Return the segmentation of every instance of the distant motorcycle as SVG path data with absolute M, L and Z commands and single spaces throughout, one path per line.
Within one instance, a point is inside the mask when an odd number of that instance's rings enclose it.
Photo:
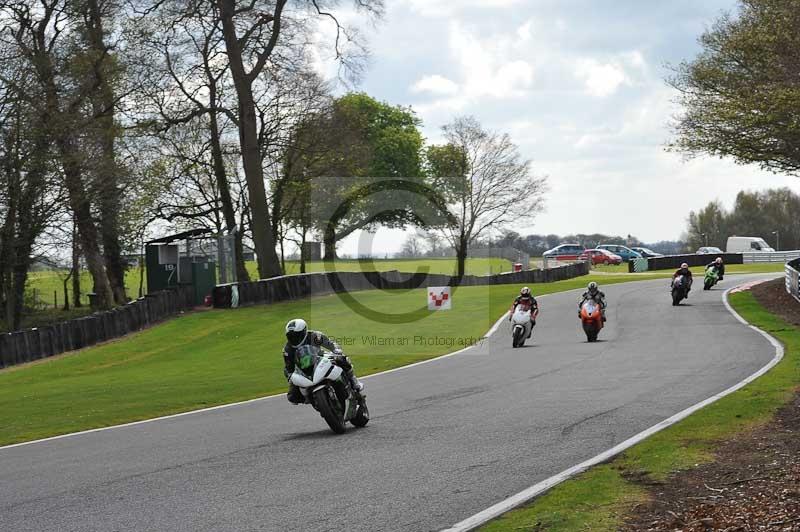
M 309 345 L 303 345 L 296 351 L 295 370 L 290 377 L 290 382 L 298 387 L 308 403 L 316 409 L 334 432 L 340 434 L 345 433 L 347 421 L 358 427 L 364 427 L 369 422 L 369 413 L 364 396 L 353 389 L 342 368 L 337 365 L 334 357 L 323 354 L 319 348 Z
M 600 305 L 593 300 L 589 299 L 583 301 L 580 308 L 580 317 L 583 329 L 587 337 L 587 342 L 593 342 L 597 341 L 598 335 L 603 326 L 602 311 Z
M 531 321 L 531 316 L 532 310 L 530 305 L 519 303 L 510 318 L 512 326 L 511 330 L 512 334 L 512 344 L 513 348 L 522 347 L 527 339 L 532 335 L 533 325 Z M 534 312 L 533 318 L 535 319 L 538 314 L 538 310 Z
M 678 306 L 682 300 L 686 298 L 689 290 L 689 282 L 687 278 L 682 275 L 678 275 L 673 281 L 671 291 L 672 296 L 673 306 Z
M 704 290 L 709 290 L 718 283 L 719 279 L 719 273 L 718 269 L 714 266 L 710 266 L 705 270 L 704 283 Z

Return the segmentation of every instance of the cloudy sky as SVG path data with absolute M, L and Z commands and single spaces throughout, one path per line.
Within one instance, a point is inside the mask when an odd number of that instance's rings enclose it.
M 738 190 L 784 186 L 800 188 L 798 180 L 714 159 L 684 161 L 680 155 L 665 152 L 664 143 L 671 137 L 668 123 L 677 110 L 672 102 L 674 95 L 664 82 L 670 64 L 693 58 L 698 51 L 697 38 L 721 11 L 736 9 L 736 0 L 683 0 L 657 1 L 621 0 L 389 0 L 385 21 L 366 31 L 373 57 L 358 89 L 392 104 L 411 105 L 424 122 L 424 134 L 430 142 L 440 141 L 440 127 L 458 115 L 474 115 L 488 128 L 509 133 L 539 174 L 550 176 L 546 212 L 512 228 L 521 233 L 588 233 L 633 234 L 646 241 L 678 238 L 684 227 L 688 212 L 718 198 L 730 206 Z M 402 239 L 392 231 L 380 231 L 372 245 L 378 254 L 398 250 Z M 343 244 L 342 251 L 353 254 L 358 246 L 356 236 Z

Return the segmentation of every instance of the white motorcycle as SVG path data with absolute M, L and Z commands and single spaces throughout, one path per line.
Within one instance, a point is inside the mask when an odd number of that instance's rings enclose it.
M 529 305 L 519 304 L 513 312 L 510 318 L 511 323 L 512 341 L 513 348 L 522 347 L 525 343 L 526 339 L 531 336 L 533 327 L 531 320 L 532 309 Z M 533 314 L 534 319 L 538 314 L 538 310 Z
M 364 396 L 354 390 L 343 369 L 336 364 L 334 358 L 322 353 L 319 348 L 309 345 L 304 345 L 296 350 L 295 369 L 290 378 L 290 382 L 299 388 L 308 403 L 318 411 L 335 433 L 340 434 L 345 433 L 347 421 L 358 427 L 364 427 L 369 422 L 369 413 Z

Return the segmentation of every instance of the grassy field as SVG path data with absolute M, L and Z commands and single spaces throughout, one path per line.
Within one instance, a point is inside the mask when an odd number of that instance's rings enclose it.
M 448 258 L 434 259 L 376 259 L 372 261 L 340 260 L 333 263 L 335 271 L 381 271 L 398 270 L 408 272 L 418 271 L 442 274 L 451 274 L 455 272 L 456 260 Z M 64 270 L 49 270 L 45 271 L 33 272 L 29 275 L 29 290 L 36 290 L 38 300 L 52 307 L 56 291 L 59 306 L 63 305 L 63 280 L 68 272 Z M 473 275 L 483 275 L 511 271 L 511 264 L 508 260 L 500 258 L 469 258 L 466 264 L 467 273 Z M 126 271 L 125 285 L 129 297 L 137 297 L 139 292 L 140 274 L 138 267 Z M 92 281 L 89 272 L 84 270 L 81 274 L 82 301 L 88 304 L 86 293 L 92 291 Z M 307 271 L 312 272 L 326 271 L 327 266 L 322 261 L 312 261 L 307 264 Z M 287 274 L 298 274 L 300 269 L 299 261 L 287 261 L 286 266 Z M 257 278 L 257 264 L 253 261 L 247 261 L 246 267 L 252 278 Z M 143 282 L 143 291 L 146 292 L 146 273 Z M 70 282 L 68 286 L 70 294 L 72 287 Z
M 784 359 L 768 373 L 744 388 L 722 399 L 626 451 L 611 463 L 600 465 L 575 478 L 557 486 L 530 504 L 513 511 L 483 527 L 482 531 L 537 530 L 555 532 L 581 530 L 616 531 L 625 512 L 647 495 L 640 485 L 626 479 L 641 478 L 658 481 L 675 471 L 688 469 L 713 459 L 713 448 L 721 441 L 734 438 L 737 433 L 768 422 L 777 410 L 792 398 L 800 382 L 800 330 L 764 310 L 748 291 L 731 295 L 730 302 L 746 320 L 771 334 L 783 342 L 786 350 Z
M 424 307 L 425 290 L 355 292 L 352 298 L 371 309 L 398 314 L 408 313 L 407 319 L 375 321 L 360 316 L 335 295 L 265 306 L 255 306 L 232 310 L 210 310 L 191 313 L 120 340 L 29 365 L 14 367 L 0 372 L 0 445 L 179 412 L 282 392 L 287 388 L 282 372 L 283 325 L 292 317 L 305 316 L 312 326 L 337 337 L 356 363 L 358 374 L 365 375 L 454 351 L 482 336 L 505 310 L 518 292 L 518 285 L 498 285 L 489 287 L 464 287 L 456 290 L 452 312 L 430 312 Z M 534 286 L 536 295 L 584 287 L 588 279 L 582 278 Z M 629 281 L 629 276 L 609 276 L 602 281 L 606 284 Z
M 63 305 L 63 280 L 69 272 L 64 270 L 45 270 L 45 271 L 30 272 L 28 280 L 28 291 L 37 291 L 37 298 L 40 302 L 49 306 L 53 306 L 54 298 L 54 292 L 57 292 L 57 299 L 59 307 Z M 127 271 L 125 278 L 126 290 L 129 297 L 137 297 L 139 288 L 139 268 L 134 268 Z M 92 291 L 92 281 L 91 276 L 87 270 L 81 270 L 81 302 L 88 305 L 88 298 L 87 293 Z M 72 285 L 70 279 L 68 286 L 71 303 Z M 145 276 L 143 288 L 146 293 L 146 278 Z
M 63 270 L 50 270 L 30 273 L 28 285 L 28 297 L 36 297 L 38 309 L 23 316 L 22 328 L 38 327 L 90 314 L 88 294 L 92 289 L 92 280 L 88 271 L 81 271 L 81 301 L 86 307 L 65 312 L 61 310 L 64 298 L 63 289 L 63 280 L 68 272 Z M 441 274 L 454 274 L 456 266 L 455 260 L 450 258 L 433 259 L 377 259 L 373 261 L 343 260 L 335 261 L 333 268 L 337 271 L 381 271 L 398 270 L 406 272 L 425 272 Z M 481 275 L 510 271 L 512 267 L 508 260 L 499 258 L 469 258 L 466 264 L 466 274 Z M 126 272 L 126 290 L 129 297 L 138 298 L 140 285 L 140 272 L 138 268 L 132 268 Z M 306 266 L 309 272 L 325 272 L 330 266 L 320 261 L 312 261 Z M 287 274 L 297 274 L 300 269 L 298 261 L 287 261 L 286 266 Z M 250 260 L 246 265 L 252 279 L 257 278 L 257 264 Z M 142 293 L 146 293 L 146 274 L 142 282 Z M 0 332 L 5 329 L 0 321 Z M 70 282 L 68 289 L 72 294 L 72 286 Z
M 456 261 L 451 258 L 431 258 L 427 259 L 385 259 L 363 260 L 339 260 L 332 262 L 332 271 L 387 271 L 396 270 L 404 272 L 424 272 L 438 274 L 454 274 L 456 270 Z M 511 271 L 512 267 L 510 261 L 500 258 L 469 258 L 465 266 L 466 274 L 481 276 Z M 321 261 L 309 261 L 306 268 L 308 273 L 328 271 L 331 266 Z M 295 274 L 300 273 L 300 266 L 299 261 L 286 261 L 286 274 Z M 247 262 L 246 266 L 252 279 L 257 278 L 257 266 L 255 262 Z

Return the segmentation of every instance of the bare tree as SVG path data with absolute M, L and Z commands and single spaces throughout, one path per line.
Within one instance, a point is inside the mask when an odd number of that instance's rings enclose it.
M 427 152 L 429 170 L 448 199 L 455 222 L 447 225 L 443 231 L 445 236 L 455 249 L 458 263 L 457 276 L 462 277 L 465 271 L 465 263 L 470 245 L 491 229 L 499 230 L 506 224 L 522 216 L 527 224 L 543 207 L 543 196 L 546 190 L 546 178 L 532 175 L 530 160 L 523 159 L 509 135 L 485 130 L 474 117 L 460 117 L 442 128 L 447 145 L 430 147 Z
M 22 313 L 25 288 L 30 267 L 33 261 L 34 245 L 58 210 L 62 203 L 61 189 L 56 180 L 57 176 L 49 162 L 50 146 L 38 120 L 40 116 L 27 100 L 21 97 L 17 88 L 24 87 L 33 92 L 37 87 L 14 60 L 3 65 L 3 79 L 14 78 L 16 87 L 12 88 L 7 83 L 0 83 L 0 211 L 2 222 L 0 229 L 0 299 L 3 303 L 2 313 L 10 330 L 19 329 Z
M 280 275 L 281 267 L 275 249 L 273 223 L 268 208 L 261 155 L 264 149 L 259 144 L 259 128 L 254 83 L 268 66 L 276 68 L 284 62 L 283 68 L 290 68 L 292 63 L 286 65 L 284 61 L 298 56 L 290 54 L 281 54 L 280 50 L 291 50 L 292 46 L 306 42 L 315 28 L 315 23 L 310 17 L 314 15 L 332 21 L 337 29 L 336 48 L 337 59 L 345 57 L 340 52 L 340 40 L 349 36 L 330 8 L 338 3 L 321 0 L 298 1 L 289 6 L 289 0 L 255 1 L 242 5 L 233 0 L 216 0 L 230 69 L 237 96 L 238 126 L 243 166 L 247 183 L 251 215 L 253 220 L 252 235 L 258 257 L 259 275 L 264 278 Z M 382 0 L 355 0 L 355 7 L 378 16 L 382 11 Z
M 21 98 L 27 98 L 30 106 L 40 111 L 36 121 L 50 144 L 55 148 L 61 168 L 70 206 L 75 216 L 84 256 L 93 279 L 98 307 L 109 308 L 115 303 L 101 248 L 101 237 L 93 216 L 90 186 L 86 179 L 87 144 L 81 134 L 96 117 L 90 109 L 98 86 L 97 76 L 86 75 L 84 68 L 93 66 L 98 59 L 94 53 L 77 44 L 75 38 L 84 29 L 73 4 L 64 0 L 41 0 L 35 7 L 22 0 L 5 0 L 0 3 L 0 17 L 3 21 L 3 43 L 6 59 L 13 58 L 23 63 L 35 86 L 35 90 L 28 90 L 11 77 L 2 81 Z

